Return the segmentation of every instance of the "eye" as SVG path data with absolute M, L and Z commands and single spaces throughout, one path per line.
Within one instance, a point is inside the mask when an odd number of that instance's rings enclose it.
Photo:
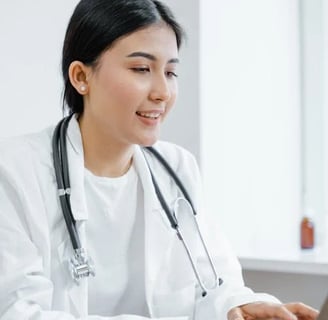
M 167 71 L 166 74 L 167 77 L 169 78 L 173 78 L 173 77 L 177 78 L 178 76 L 175 72 L 171 71 Z
M 151 70 L 147 67 L 133 67 L 135 68 L 131 68 L 131 70 L 137 73 L 146 73 L 150 71 Z

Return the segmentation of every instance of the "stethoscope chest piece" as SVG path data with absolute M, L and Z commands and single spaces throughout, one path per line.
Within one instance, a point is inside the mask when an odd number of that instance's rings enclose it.
M 74 256 L 70 259 L 69 264 L 69 269 L 72 277 L 77 284 L 79 284 L 80 279 L 91 276 L 95 276 L 95 270 L 93 262 L 91 258 L 87 256 L 86 252 L 85 252 L 84 248 L 79 248 L 74 250 Z

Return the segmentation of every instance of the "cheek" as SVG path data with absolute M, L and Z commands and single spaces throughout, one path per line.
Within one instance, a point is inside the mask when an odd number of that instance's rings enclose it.
M 107 88 L 103 88 L 106 90 L 108 98 L 111 101 L 115 104 L 119 104 L 121 106 L 125 106 L 126 110 L 130 107 L 136 107 L 145 98 L 145 94 L 147 91 L 147 86 L 141 82 L 138 82 L 130 78 L 126 77 L 119 77 L 110 82 Z
M 175 104 L 178 94 L 178 88 L 176 84 L 174 84 L 171 88 L 171 97 L 167 104 L 166 109 L 165 115 L 166 114 L 175 106 Z

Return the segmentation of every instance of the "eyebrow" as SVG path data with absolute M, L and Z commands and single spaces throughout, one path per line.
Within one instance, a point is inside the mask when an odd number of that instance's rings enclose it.
M 152 61 L 156 61 L 157 59 L 154 55 L 144 52 L 137 51 L 139 52 L 134 52 L 128 55 L 127 57 L 143 57 Z M 169 60 L 168 59 L 168 63 L 179 63 L 179 59 L 177 58 L 173 58 Z

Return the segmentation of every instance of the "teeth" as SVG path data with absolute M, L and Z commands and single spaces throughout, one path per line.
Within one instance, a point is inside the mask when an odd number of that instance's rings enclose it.
M 143 117 L 152 119 L 156 119 L 161 115 L 158 113 L 149 113 L 137 112 L 138 115 Z

